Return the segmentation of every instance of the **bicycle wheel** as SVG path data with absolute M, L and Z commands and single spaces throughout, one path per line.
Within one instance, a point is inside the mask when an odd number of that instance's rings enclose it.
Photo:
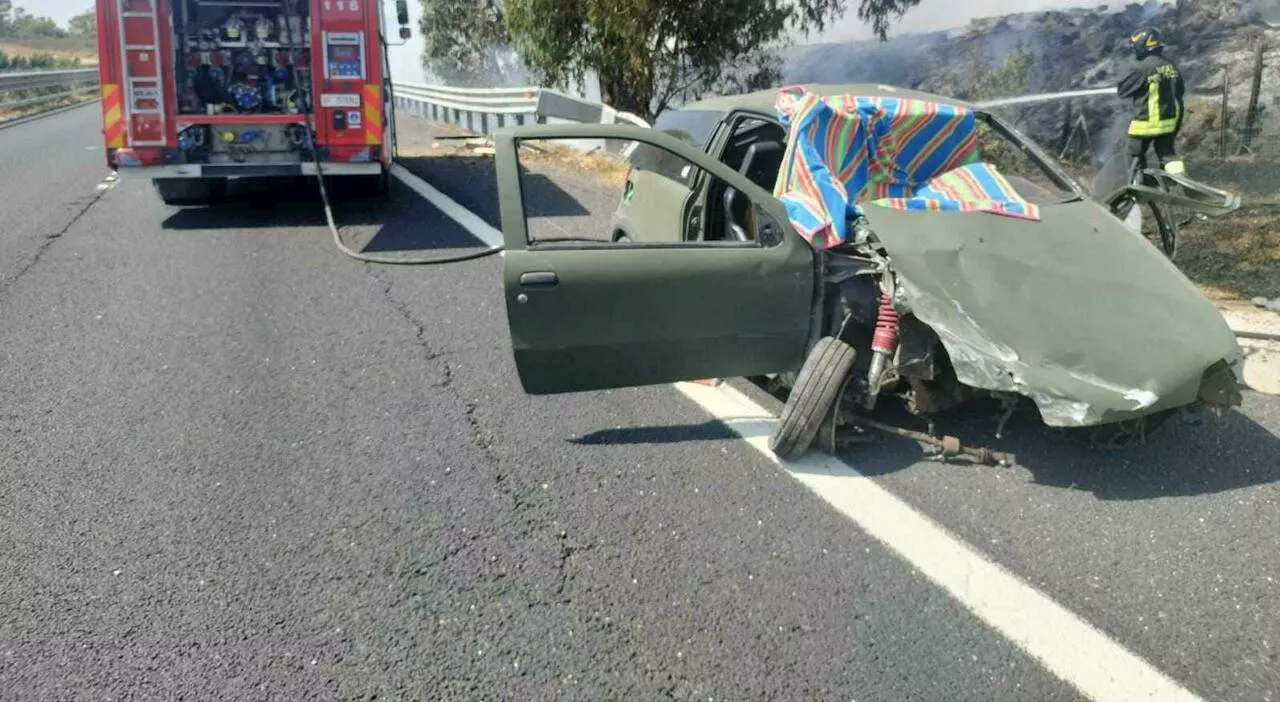
M 1149 202 L 1148 208 L 1151 212 L 1154 232 L 1148 233 L 1144 224 L 1144 234 L 1155 245 L 1157 241 L 1164 254 L 1171 260 L 1175 259 L 1177 251 L 1177 222 L 1170 207 Z
M 1148 202 L 1147 207 L 1151 213 L 1150 229 L 1144 216 L 1140 225 L 1143 235 L 1160 248 L 1171 261 L 1176 257 L 1178 224 L 1172 206 Z M 1130 182 L 1143 184 L 1156 189 L 1163 193 L 1167 191 L 1162 181 L 1147 176 L 1135 160 L 1130 167 Z

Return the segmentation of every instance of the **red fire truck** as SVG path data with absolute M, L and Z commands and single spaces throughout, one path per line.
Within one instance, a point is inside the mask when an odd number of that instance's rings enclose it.
M 392 98 L 381 0 L 96 0 L 101 101 L 107 163 L 122 178 L 150 178 L 163 202 L 176 205 L 205 204 L 221 196 L 231 178 L 321 175 L 361 180 L 379 193 L 386 191 L 393 149 Z M 409 36 L 407 0 L 395 1 L 401 39 Z

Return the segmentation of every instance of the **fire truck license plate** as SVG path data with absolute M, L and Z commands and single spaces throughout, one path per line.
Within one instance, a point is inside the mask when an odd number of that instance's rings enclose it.
M 360 96 L 357 94 L 321 94 L 321 106 L 327 108 L 352 107 L 360 107 Z

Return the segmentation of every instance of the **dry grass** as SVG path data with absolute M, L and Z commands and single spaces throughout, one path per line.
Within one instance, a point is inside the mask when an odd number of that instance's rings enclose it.
M 520 165 L 527 169 L 543 171 L 548 170 L 588 175 L 605 184 L 621 187 L 625 183 L 630 163 L 618 154 L 603 152 L 585 152 L 564 144 L 546 140 L 522 141 L 519 156 Z M 451 130 L 451 137 L 468 137 L 439 139 L 428 146 L 400 146 L 400 154 L 407 156 L 422 156 L 459 159 L 492 159 L 494 153 L 491 141 L 486 138 L 469 135 L 464 132 Z
M 0 110 L 0 123 L 72 105 L 91 101 L 96 99 L 96 95 L 89 93 L 83 95 L 67 97 L 41 104 L 10 110 Z
M 1177 264 L 1189 277 L 1203 288 L 1210 297 L 1219 300 L 1245 300 L 1258 296 L 1271 298 L 1280 297 L 1280 210 L 1273 207 L 1249 207 L 1230 216 L 1196 221 L 1181 228 Z
M 97 50 L 95 41 L 76 38 L 59 39 L 55 38 L 38 38 L 28 39 L 6 38 L 0 42 L 0 51 L 12 56 L 27 56 L 44 53 L 67 60 L 79 58 L 84 65 L 97 65 Z
M 630 164 L 619 155 L 599 152 L 584 152 L 565 145 L 542 141 L 522 142 L 520 157 L 521 164 L 527 167 L 536 165 L 545 168 L 564 170 L 592 175 L 605 184 L 622 187 L 625 183 Z

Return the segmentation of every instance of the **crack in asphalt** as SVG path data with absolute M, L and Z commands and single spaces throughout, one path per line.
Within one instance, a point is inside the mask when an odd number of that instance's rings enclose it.
M 534 488 L 521 488 L 504 469 L 503 460 L 493 448 L 495 440 L 492 434 L 484 428 L 476 414 L 479 406 L 475 401 L 465 400 L 454 383 L 454 369 L 448 358 L 450 354 L 433 348 L 427 337 L 426 325 L 415 316 L 407 303 L 395 297 L 392 291 L 393 283 L 385 278 L 379 270 L 370 273 L 383 284 L 382 293 L 387 300 L 414 330 L 416 343 L 423 349 L 425 360 L 439 362 L 442 379 L 432 386 L 445 390 L 463 409 L 463 415 L 469 430 L 471 443 L 478 448 L 484 460 L 494 470 L 492 478 L 497 492 L 510 502 L 513 515 L 523 524 L 525 535 L 531 536 L 538 532 L 545 534 L 550 530 L 558 544 L 557 582 L 553 602 L 529 602 L 530 606 L 571 603 L 572 598 L 567 595 L 572 574 L 572 563 L 575 555 L 590 550 L 594 545 L 571 544 L 566 530 L 555 530 L 555 521 L 544 515 L 533 514 L 539 508 L 522 493 L 534 492 Z M 465 550 L 467 544 L 452 549 L 436 562 L 437 565 Z
M 56 232 L 44 235 L 43 240 L 36 251 L 20 269 L 8 280 L 0 281 L 0 292 L 6 291 L 38 264 L 47 250 L 54 242 L 62 237 L 77 223 L 83 218 L 95 204 L 99 202 L 109 189 L 102 189 L 94 192 L 83 205 L 61 229 Z

